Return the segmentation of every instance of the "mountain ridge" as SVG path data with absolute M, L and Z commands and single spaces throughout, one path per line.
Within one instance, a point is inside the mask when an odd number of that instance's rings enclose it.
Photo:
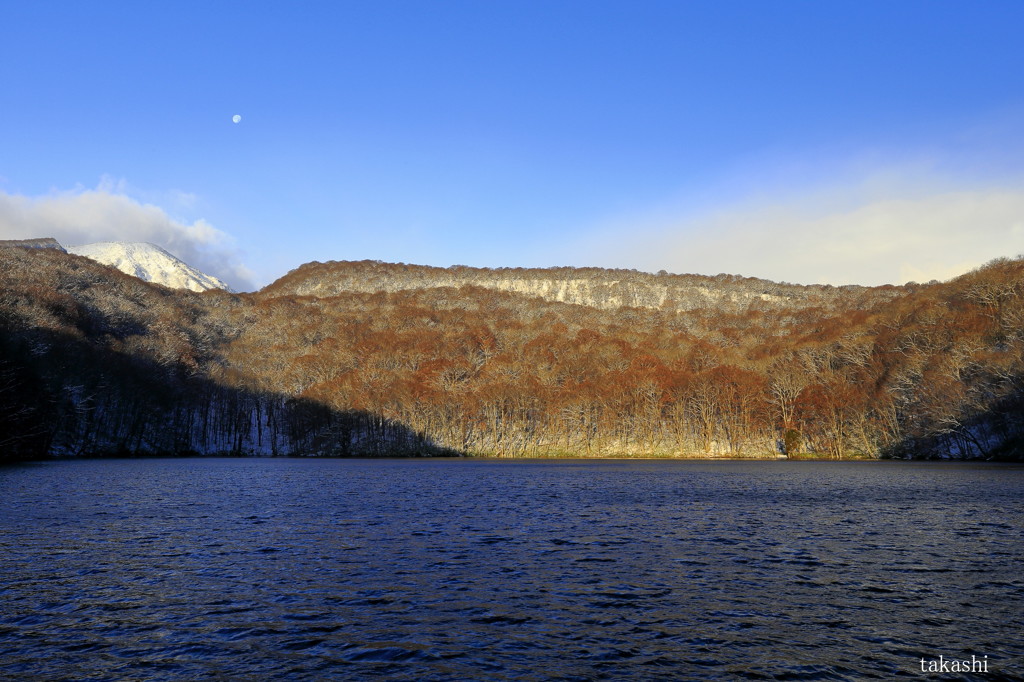
M 752 309 L 770 310 L 785 307 L 805 308 L 826 305 L 850 309 L 901 297 L 912 290 L 914 286 L 799 285 L 737 275 L 654 274 L 633 270 L 586 267 L 518 268 L 482 268 L 457 265 L 448 268 L 365 260 L 314 262 L 301 265 L 259 291 L 260 296 L 273 297 L 290 295 L 323 297 L 347 293 L 386 293 L 442 287 L 458 288 L 468 285 L 538 297 L 545 300 L 608 309 L 627 307 L 670 310 L 718 309 L 724 312 L 740 312 Z

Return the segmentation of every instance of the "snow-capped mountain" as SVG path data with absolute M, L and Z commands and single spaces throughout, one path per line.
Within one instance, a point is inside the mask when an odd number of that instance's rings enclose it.
M 216 288 L 231 291 L 229 287 L 220 279 L 197 270 L 160 247 L 148 242 L 118 242 L 102 242 L 66 247 L 67 252 L 89 258 L 144 280 L 174 288 L 187 289 L 198 292 Z

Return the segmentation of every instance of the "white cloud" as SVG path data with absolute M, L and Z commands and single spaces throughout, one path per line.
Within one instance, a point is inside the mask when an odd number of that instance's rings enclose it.
M 149 203 L 141 203 L 125 194 L 126 183 L 104 176 L 96 190 L 77 190 L 35 197 L 0 192 L 0 239 L 25 239 L 41 237 L 53 237 L 66 246 L 102 241 L 142 241 L 157 244 L 198 269 L 221 278 L 234 288 L 241 290 L 253 289 L 252 274 L 243 264 L 230 236 L 201 219 L 190 222 L 174 219 L 164 209 Z
M 761 201 L 674 220 L 665 218 L 621 222 L 582 247 L 600 262 L 643 269 L 710 274 L 725 272 L 798 283 L 865 284 L 871 285 L 948 279 L 999 256 L 1013 256 L 1024 252 L 1024 190 L 1021 184 L 980 188 L 952 189 L 947 180 L 883 187 L 878 175 L 847 187 L 792 196 L 780 202 Z

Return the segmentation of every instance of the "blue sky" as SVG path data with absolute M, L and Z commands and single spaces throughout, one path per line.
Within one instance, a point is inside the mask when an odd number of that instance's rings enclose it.
M 727 1 L 378 2 L 6 3 L 0 33 L 0 238 L 54 236 L 69 243 L 114 239 L 150 240 L 243 289 L 263 285 L 306 261 L 374 259 L 440 265 L 517 266 L 590 265 L 711 274 L 730 272 L 795 282 L 876 283 L 948 278 L 995 257 L 1024 253 L 1024 2 Z

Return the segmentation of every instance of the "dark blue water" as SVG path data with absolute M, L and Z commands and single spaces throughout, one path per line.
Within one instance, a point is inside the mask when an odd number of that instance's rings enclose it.
M 498 461 L 167 459 L 38 463 L 0 468 L 0 678 L 93 679 L 501 679 L 861 679 L 920 678 L 920 659 L 987 657 L 990 680 L 1024 674 L 1024 467 L 962 464 L 529 460 Z

